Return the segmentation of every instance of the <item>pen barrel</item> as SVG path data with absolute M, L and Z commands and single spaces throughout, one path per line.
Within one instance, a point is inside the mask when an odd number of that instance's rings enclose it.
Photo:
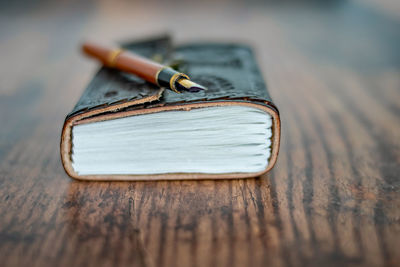
M 166 67 L 158 63 L 138 55 L 125 50 L 117 49 L 112 49 L 97 44 L 89 43 L 84 43 L 82 47 L 84 53 L 101 61 L 104 65 L 122 70 L 136 75 L 143 79 L 152 83 L 158 84 L 157 77 L 159 73 Z

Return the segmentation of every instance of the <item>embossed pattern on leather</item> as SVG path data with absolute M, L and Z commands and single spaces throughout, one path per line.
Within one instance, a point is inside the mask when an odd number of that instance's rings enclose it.
M 131 101 L 138 100 L 148 96 L 154 95 L 159 92 L 159 87 L 130 74 L 124 73 L 118 70 L 105 67 L 102 67 L 94 77 L 87 87 L 80 99 L 68 117 L 93 109 L 105 106 Z M 131 50 L 143 56 L 151 58 L 155 55 L 158 55 L 163 58 L 167 56 L 171 48 L 171 39 L 167 36 L 163 36 L 158 38 L 144 41 L 127 44 L 122 46 L 127 50 Z
M 187 101 L 226 99 L 231 99 L 248 98 L 252 100 L 259 100 L 272 102 L 256 62 L 251 49 L 245 45 L 227 44 L 194 44 L 177 47 L 174 51 L 174 56 L 183 60 L 179 70 L 188 74 L 192 80 L 208 88 L 208 90 L 195 93 L 184 92 L 179 94 L 169 91 L 165 91 L 161 101 L 168 103 Z
M 254 57 L 252 50 L 245 45 L 233 44 L 192 44 L 179 46 L 172 51 L 171 39 L 166 35 L 155 39 L 127 44 L 122 47 L 147 57 L 152 58 L 156 55 L 169 63 L 179 59 L 179 71 L 186 73 L 196 82 L 207 87 L 209 90 L 196 93 L 185 92 L 178 94 L 169 90 L 165 90 L 161 99 L 154 104 L 166 105 L 175 103 L 220 100 L 251 100 L 267 101 L 273 106 L 265 84 Z M 158 93 L 159 88 L 133 75 L 124 73 L 118 70 L 102 67 L 90 83 L 73 110 L 68 117 L 90 110 L 141 99 Z

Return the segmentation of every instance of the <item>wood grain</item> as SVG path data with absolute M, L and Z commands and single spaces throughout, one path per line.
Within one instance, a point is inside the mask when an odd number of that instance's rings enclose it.
M 299 4 L 273 5 L 254 3 L 246 6 L 242 3 L 214 3 L 189 5 L 154 3 L 141 4 L 118 1 L 86 2 L 72 1 L 21 3 L 3 3 L 0 9 L 0 56 L 2 60 L 0 80 L 0 261 L 2 266 L 344 266 L 400 266 L 400 179 L 400 41 L 398 16 L 375 4 L 363 5 L 363 1 L 331 1 L 325 5 Z M 118 40 L 148 36 L 169 29 L 179 42 L 194 40 L 235 40 L 254 44 L 268 84 L 270 92 L 282 115 L 282 143 L 277 165 L 269 175 L 250 179 L 214 181 L 129 182 L 77 182 L 69 179 L 62 169 L 59 153 L 59 140 L 64 117 L 72 108 L 98 66 L 79 55 L 79 44 L 83 39 Z

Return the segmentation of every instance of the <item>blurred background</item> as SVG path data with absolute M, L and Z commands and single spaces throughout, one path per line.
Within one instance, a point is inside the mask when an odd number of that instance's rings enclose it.
M 375 1 L 373 0 L 281 1 L 119 1 L 0 1 L 0 54 L 3 62 L 8 62 L 1 67 L 1 93 L 6 94 L 28 80 L 39 82 L 43 78 L 67 82 L 68 75 L 75 70 L 81 73 L 73 78 L 82 81 L 69 89 L 74 99 L 66 104 L 69 108 L 83 88 L 84 81 L 88 81 L 95 68 L 95 63 L 83 58 L 79 52 L 79 44 L 84 40 L 91 39 L 110 42 L 132 40 L 167 32 L 172 34 L 177 42 L 204 40 L 217 40 L 238 41 L 253 44 L 259 53 L 259 62 L 263 64 L 268 78 L 268 65 L 263 62 L 274 60 L 274 64 L 296 64 L 297 58 L 293 55 L 282 51 L 286 49 L 300 53 L 312 63 L 316 62 L 327 68 L 332 65 L 355 69 L 364 74 L 370 70 L 374 76 L 380 76 L 376 71 L 382 68 L 388 68 L 394 71 L 398 70 L 400 59 L 400 40 L 398 31 L 400 12 L 398 1 L 392 0 Z M 50 86 L 53 92 L 58 92 L 55 84 Z M 63 107 L 62 112 L 69 110 Z M 304 69 L 308 66 L 298 66 Z M 62 78 L 55 75 L 65 75 Z

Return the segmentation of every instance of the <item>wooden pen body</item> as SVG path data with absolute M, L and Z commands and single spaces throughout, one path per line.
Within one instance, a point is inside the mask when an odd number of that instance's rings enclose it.
M 149 82 L 157 84 L 157 74 L 164 66 L 158 63 L 149 60 L 145 58 L 127 51 L 118 49 L 112 49 L 96 44 L 87 42 L 83 44 L 82 48 L 85 54 L 86 54 L 101 61 L 104 65 L 116 68 L 127 72 L 132 73 L 140 77 Z

